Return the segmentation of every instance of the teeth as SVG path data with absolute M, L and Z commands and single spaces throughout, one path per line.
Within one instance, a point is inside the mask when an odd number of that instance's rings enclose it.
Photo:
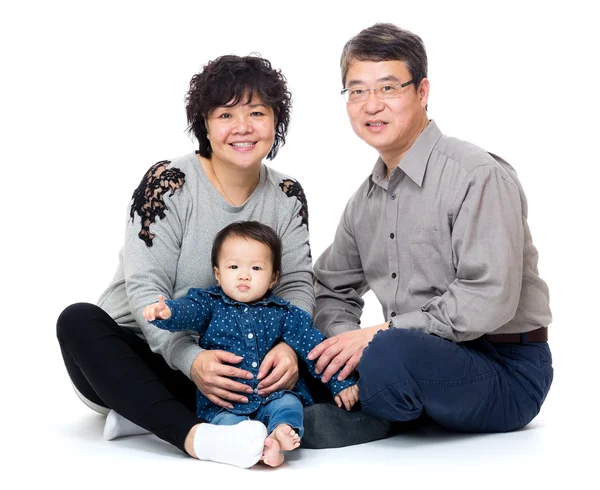
M 384 125 L 386 123 L 380 122 L 377 122 L 373 123 L 367 123 L 367 126 L 375 127 L 379 127 Z
M 241 142 L 237 143 L 232 143 L 232 146 L 240 148 L 249 147 L 255 144 L 253 143 L 255 142 Z

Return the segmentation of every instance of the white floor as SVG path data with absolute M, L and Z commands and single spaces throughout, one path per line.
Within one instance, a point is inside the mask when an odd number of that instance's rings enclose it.
M 461 435 L 428 428 L 419 432 L 359 446 L 329 450 L 300 449 L 288 455 L 286 463 L 276 470 L 259 467 L 246 470 L 220 464 L 193 460 L 154 436 L 137 436 L 106 442 L 102 437 L 104 418 L 83 405 L 73 390 L 64 367 L 52 324 L 66 302 L 63 297 L 56 305 L 42 303 L 40 329 L 24 343 L 16 328 L 9 328 L 0 360 L 2 377 L 0 411 L 3 424 L 0 433 L 0 446 L 3 450 L 0 489 L 52 487 L 63 490 L 114 489 L 140 490 L 155 489 L 178 490 L 233 487 L 246 482 L 262 488 L 361 488 L 385 485 L 395 489 L 461 489 L 544 490 L 551 484 L 568 485 L 568 490 L 599 489 L 597 472 L 600 465 L 598 384 L 597 349 L 600 339 L 600 331 L 594 323 L 586 322 L 586 310 L 569 308 L 570 301 L 558 302 L 555 309 L 557 323 L 550 333 L 555 375 L 552 388 L 539 416 L 525 429 L 509 434 Z M 2 319 L 4 325 L 19 325 L 19 317 L 10 315 L 30 307 L 24 302 Z
M 542 489 L 551 484 L 568 485 L 575 489 L 599 488 L 595 469 L 598 458 L 595 406 L 582 407 L 583 400 L 574 403 L 564 382 L 567 376 L 557 375 L 553 389 L 539 417 L 525 429 L 510 434 L 462 435 L 431 428 L 373 443 L 333 450 L 315 450 L 301 449 L 289 454 L 286 463 L 276 470 L 260 467 L 244 470 L 221 464 L 193 460 L 154 436 L 135 436 L 107 442 L 102 439 L 103 417 L 89 410 L 75 396 L 57 359 L 52 360 L 45 373 L 52 381 L 53 399 L 43 400 L 51 392 L 42 387 L 35 396 L 40 405 L 35 412 L 15 410 L 9 417 L 16 424 L 8 424 L 8 434 L 14 438 L 13 449 L 3 472 L 3 479 L 13 483 L 2 488 L 37 488 L 45 485 L 63 489 L 120 488 L 134 489 L 161 488 L 179 489 L 196 488 L 232 488 L 241 484 L 270 488 L 275 485 L 284 488 L 354 488 L 384 484 L 393 488 Z M 27 420 L 32 430 L 24 433 L 16 428 L 24 426 Z M 578 392 L 578 385 L 572 385 L 571 389 Z

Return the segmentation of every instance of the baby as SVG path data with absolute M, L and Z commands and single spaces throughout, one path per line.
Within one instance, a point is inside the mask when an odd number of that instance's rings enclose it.
M 202 348 L 226 350 L 244 358 L 239 367 L 255 374 L 251 380 L 235 378 L 253 389 L 253 393 L 248 396 L 248 403 L 233 403 L 233 409 L 224 408 L 214 404 L 198 390 L 197 395 L 197 416 L 213 424 L 233 425 L 248 419 L 258 420 L 265 424 L 268 436 L 265 441 L 262 462 L 275 468 L 284 462 L 283 452 L 299 447 L 303 432 L 303 407 L 314 403 L 303 380 L 299 380 L 293 390 L 275 392 L 264 398 L 258 395 L 258 369 L 264 357 L 277 341 L 282 340 L 292 348 L 306 364 L 314 378 L 321 378 L 315 371 L 316 362 L 307 360 L 308 353 L 325 338 L 313 325 L 310 314 L 269 292 L 277 282 L 281 269 L 281 241 L 273 229 L 257 221 L 235 222 L 221 230 L 215 238 L 212 250 L 212 263 L 218 286 L 207 289 L 190 289 L 185 297 L 175 300 L 166 300 L 160 295 L 159 301 L 144 308 L 143 317 L 159 328 L 171 331 L 195 330 L 200 335 L 199 343 Z M 337 382 L 337 374 L 327 384 L 335 398 L 336 404 L 349 410 L 358 400 L 358 388 L 352 378 Z

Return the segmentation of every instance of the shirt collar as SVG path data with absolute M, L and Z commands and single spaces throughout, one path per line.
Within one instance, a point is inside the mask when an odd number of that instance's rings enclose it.
M 423 181 L 429 157 L 433 149 L 442 135 L 441 131 L 433 120 L 430 120 L 429 124 L 420 134 L 401 160 L 396 168 L 392 171 L 391 178 L 397 171 L 402 171 L 420 187 Z M 373 169 L 372 176 L 373 182 L 380 185 L 385 184 L 382 181 L 386 180 L 387 168 L 380 156 Z
M 206 289 L 206 293 L 214 297 L 218 297 L 222 299 L 225 303 L 232 305 L 244 305 L 255 306 L 259 305 L 266 306 L 273 304 L 284 306 L 288 305 L 289 303 L 281 298 L 275 295 L 269 289 L 263 298 L 251 304 L 239 302 L 233 299 L 226 295 L 220 286 L 213 286 L 213 287 Z

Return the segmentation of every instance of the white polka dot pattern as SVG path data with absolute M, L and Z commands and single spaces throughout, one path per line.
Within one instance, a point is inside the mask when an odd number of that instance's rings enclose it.
M 265 399 L 256 394 L 258 382 L 256 378 L 260 364 L 273 345 L 280 339 L 290 346 L 306 364 L 313 377 L 321 379 L 315 372 L 316 361 L 309 361 L 306 357 L 311 350 L 326 338 L 313 325 L 310 315 L 303 310 L 274 295 L 252 304 L 239 303 L 225 295 L 220 287 L 204 289 L 191 288 L 185 298 L 165 301 L 173 313 L 169 320 L 157 320 L 151 323 L 162 329 L 172 331 L 194 331 L 200 335 L 199 345 L 205 349 L 218 349 L 228 351 L 243 357 L 243 361 L 235 366 L 253 373 L 255 377 L 251 380 L 233 378 L 251 387 L 255 392 L 247 396 L 249 403 L 245 404 L 235 403 L 232 412 L 241 415 L 252 413 L 262 404 L 281 397 L 285 391 L 274 392 Z M 197 415 L 209 422 L 222 409 L 209 401 L 199 390 L 197 396 Z M 301 378 L 292 391 L 296 392 L 305 406 L 312 405 L 313 401 L 304 382 Z M 327 384 L 334 395 L 356 383 L 350 379 L 339 382 L 335 374 Z

